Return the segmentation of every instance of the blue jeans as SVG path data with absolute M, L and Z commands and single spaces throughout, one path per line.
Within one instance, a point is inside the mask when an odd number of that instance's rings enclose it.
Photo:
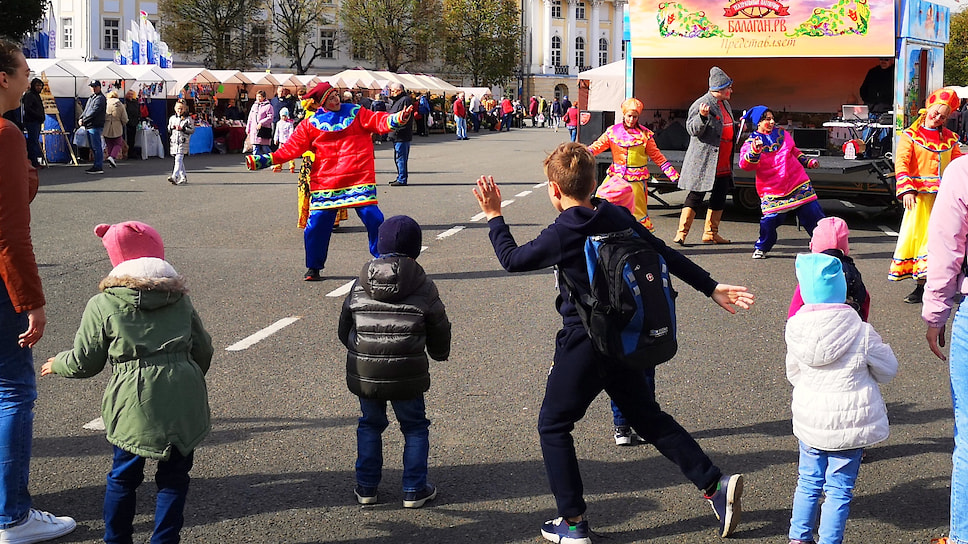
M 812 530 L 817 529 L 818 541 L 824 544 L 838 544 L 842 543 L 855 483 L 860 466 L 863 448 L 833 452 L 814 449 L 800 441 L 799 476 L 794 498 L 789 538 L 794 540 L 815 541 Z M 816 524 L 818 509 L 821 513 L 818 528 Z M 822 508 L 820 504 L 821 495 L 824 498 Z
M 105 536 L 105 544 L 132 544 L 137 489 L 144 479 L 145 458 L 125 451 L 114 446 L 113 467 L 108 475 L 104 503 Z M 193 464 L 193 451 L 185 457 L 173 447 L 168 461 L 159 461 L 155 478 L 157 489 L 154 530 L 150 540 L 150 544 L 177 544 L 180 540 L 179 534 L 184 522 L 184 508 L 190 482 L 189 472 Z
M 396 164 L 398 174 L 396 181 L 401 184 L 407 184 L 408 180 L 408 171 L 407 166 L 411 142 L 409 141 L 398 141 L 394 143 L 394 160 Z
M 316 210 L 310 212 L 304 232 L 304 244 L 307 268 L 324 269 L 328 255 L 328 249 L 338 209 Z M 356 207 L 355 210 L 367 229 L 369 252 L 373 257 L 377 257 L 378 230 L 384 219 L 382 212 L 376 204 L 366 206 Z
M 271 146 L 264 144 L 254 144 L 252 153 L 253 155 L 270 154 L 271 152 Z
M 576 142 L 577 140 L 577 126 L 568 126 L 569 133 L 571 142 Z
M 25 123 L 25 126 L 27 133 L 26 141 L 28 157 L 31 163 L 35 165 L 38 163 L 38 158 L 42 156 L 43 154 L 39 141 L 41 129 L 41 123 Z
M 458 139 L 466 138 L 467 127 L 466 126 L 466 119 L 463 117 L 455 117 L 456 135 Z
M 415 399 L 400 401 L 389 401 L 393 409 L 405 440 L 403 454 L 403 492 L 416 492 L 425 489 L 427 481 L 429 446 L 429 431 L 430 421 L 426 418 L 424 399 L 422 395 Z M 357 431 L 358 453 L 356 464 L 356 478 L 359 486 L 377 488 L 381 480 L 383 460 L 382 445 L 382 432 L 389 426 L 386 411 L 387 401 L 360 398 L 362 416 L 359 418 Z
M 31 506 L 31 499 L 28 488 L 29 465 L 31 454 L 33 407 L 36 396 L 36 383 L 31 350 L 18 346 L 18 336 L 28 328 L 27 313 L 17 313 L 14 309 L 5 286 L 0 281 L 0 529 L 5 529 L 19 524 L 28 513 Z
M 754 243 L 754 248 L 767 252 L 771 250 L 777 241 L 777 228 L 784 223 L 788 213 L 795 213 L 801 224 L 811 236 L 819 220 L 825 217 L 824 213 L 818 201 L 811 201 L 789 212 L 772 213 L 763 216 L 760 221 L 760 230 L 759 239 Z
M 959 544 L 968 544 L 968 309 L 964 303 L 957 310 L 951 327 L 950 368 L 950 376 L 954 414 L 954 444 L 950 505 L 950 538 Z
M 94 160 L 92 167 L 95 169 L 103 169 L 104 156 L 102 142 L 102 128 L 95 128 L 87 127 L 88 143 L 93 152 Z
M 613 423 L 615 427 L 621 427 L 628 426 L 629 424 L 616 403 L 610 399 L 610 403 L 613 416 Z M 643 371 L 650 395 L 653 399 L 655 396 L 655 367 Z

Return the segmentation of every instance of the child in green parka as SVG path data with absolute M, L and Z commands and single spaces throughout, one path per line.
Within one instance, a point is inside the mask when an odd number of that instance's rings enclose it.
M 163 241 L 155 229 L 143 223 L 131 221 L 113 225 L 99 224 L 95 229 L 115 267 L 99 286 L 101 292 L 90 299 L 86 307 L 71 350 L 61 352 L 42 365 L 41 376 L 55 374 L 72 378 L 86 378 L 98 374 L 109 361 L 114 368 L 101 406 L 108 441 L 113 445 L 113 467 L 108 475 L 104 506 L 106 544 L 130 544 L 132 540 L 137 488 L 143 479 L 146 458 L 158 460 L 156 480 L 158 488 L 152 544 L 178 543 L 195 448 L 210 431 L 210 415 L 205 377 L 213 355 L 212 342 L 188 296 L 184 280 L 165 259 Z

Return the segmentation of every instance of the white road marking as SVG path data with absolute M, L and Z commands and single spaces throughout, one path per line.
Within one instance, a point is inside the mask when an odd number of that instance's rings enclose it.
M 515 200 L 513 199 L 509 199 L 509 200 L 504 201 L 500 204 L 502 208 L 515 202 Z
M 85 429 L 95 431 L 104 431 L 105 427 L 102 416 L 95 419 L 82 426 Z
M 548 182 L 546 181 L 544 182 L 543 182 L 533 186 L 534 189 L 542 188 L 542 187 L 546 186 Z
M 527 191 L 522 191 L 522 192 L 515 195 L 515 197 L 524 197 L 529 195 L 533 192 L 529 190 L 525 190 Z
M 338 288 L 325 295 L 327 297 L 340 297 L 346 295 L 350 290 L 356 280 L 352 280 Z
M 471 222 L 475 222 L 480 221 L 480 220 L 485 218 L 486 216 L 485 212 L 482 212 L 477 214 L 470 219 Z
M 240 351 L 248 348 L 278 331 L 299 320 L 302 316 L 294 316 L 281 319 L 267 327 L 226 348 L 226 351 Z
M 879 225 L 880 230 L 881 230 L 886 234 L 889 236 L 895 237 L 899 236 L 899 234 L 893 230 L 888 227 L 881 225 Z
M 426 251 L 429 247 L 430 246 L 421 246 L 420 252 L 422 253 L 422 252 Z
M 453 235 L 459 232 L 465 228 L 465 226 L 455 226 L 437 235 L 436 238 L 439 240 Z

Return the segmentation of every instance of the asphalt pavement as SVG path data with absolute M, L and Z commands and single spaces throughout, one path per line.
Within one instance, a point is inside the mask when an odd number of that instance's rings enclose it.
M 439 497 L 420 510 L 403 509 L 401 483 L 402 438 L 393 422 L 385 434 L 385 467 L 379 505 L 362 507 L 354 501 L 355 425 L 360 406 L 344 384 L 344 349 L 335 335 L 344 290 L 367 262 L 366 233 L 355 213 L 334 233 L 323 283 L 305 283 L 302 233 L 296 226 L 296 187 L 293 173 L 246 172 L 241 155 L 199 155 L 187 157 L 188 185 L 172 186 L 166 180 L 172 159 L 128 160 L 98 176 L 84 174 L 85 167 L 54 166 L 41 171 L 41 188 L 32 206 L 32 235 L 48 301 L 46 334 L 34 352 L 36 367 L 58 351 L 69 348 L 85 304 L 111 266 L 93 226 L 137 219 L 157 227 L 166 242 L 166 258 L 187 278 L 193 301 L 214 340 L 216 353 L 208 379 L 214 431 L 196 451 L 183 542 L 232 543 L 523 543 L 540 541 L 540 524 L 556 516 L 539 450 L 536 422 L 560 317 L 554 311 L 555 286 L 551 270 L 512 275 L 500 269 L 471 189 L 480 174 L 493 174 L 503 192 L 506 219 L 519 243 L 527 242 L 556 217 L 543 184 L 541 161 L 568 133 L 528 128 L 504 133 L 482 132 L 460 142 L 451 134 L 417 138 L 410 154 L 410 187 L 387 187 L 395 175 L 390 144 L 375 147 L 380 206 L 386 216 L 408 213 L 422 225 L 425 250 L 418 260 L 438 286 L 454 327 L 451 360 L 432 364 L 432 387 L 426 398 L 431 426 L 430 481 L 439 486 Z M 797 470 L 797 443 L 791 428 L 783 330 L 795 280 L 794 255 L 807 251 L 808 235 L 791 223 L 779 229 L 780 242 L 764 261 L 750 259 L 759 218 L 727 206 L 721 233 L 734 241 L 728 246 L 701 245 L 698 221 L 683 251 L 721 282 L 748 286 L 758 297 L 753 309 L 730 315 L 679 281 L 679 354 L 657 369 L 658 400 L 696 439 L 723 471 L 746 474 L 743 520 L 733 541 L 785 543 Z M 882 388 L 893 427 L 890 440 L 871 448 L 860 473 L 846 533 L 846 543 L 926 543 L 946 532 L 953 424 L 946 366 L 927 351 L 919 307 L 901 302 L 914 283 L 886 281 L 900 218 L 824 200 L 825 209 L 846 219 L 851 228 L 851 253 L 872 296 L 871 322 L 901 361 L 897 379 Z M 600 396 L 574 431 L 595 542 L 717 543 L 717 520 L 699 492 L 651 446 L 615 447 L 606 396 Z M 78 530 L 57 542 L 97 542 L 103 533 L 101 504 L 112 452 L 102 432 L 82 428 L 97 417 L 109 369 L 88 380 L 39 379 L 30 484 L 35 507 L 78 519 Z M 147 542 L 152 528 L 154 467 L 151 463 L 139 499 L 135 542 Z M 669 242 L 674 233 L 684 192 L 663 195 L 670 205 L 650 208 L 659 236 Z

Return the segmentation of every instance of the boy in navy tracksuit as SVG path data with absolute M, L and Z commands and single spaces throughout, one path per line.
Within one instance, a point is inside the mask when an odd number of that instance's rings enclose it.
M 635 431 L 677 465 L 686 477 L 702 490 L 719 518 L 721 536 L 728 536 L 738 524 L 741 508 L 742 474 L 725 475 L 716 467 L 690 435 L 668 414 L 661 410 L 646 382 L 646 374 L 596 352 L 569 296 L 559 280 L 560 296 L 555 303 L 563 319 L 563 326 L 556 336 L 554 362 L 548 378 L 538 424 L 543 457 L 551 488 L 557 503 L 558 518 L 544 523 L 541 534 L 550 541 L 569 544 L 590 544 L 588 524 L 583 517 L 586 507 L 583 497 L 583 487 L 571 431 L 596 396 L 603 390 L 615 401 Z M 708 296 L 729 312 L 736 313 L 731 305 L 748 308 L 755 298 L 743 287 L 717 284 L 706 271 L 663 243 L 635 221 L 628 211 L 591 196 L 596 188 L 594 159 L 582 144 L 568 143 L 559 146 L 544 162 L 550 200 L 561 215 L 531 242 L 518 247 L 502 217 L 500 191 L 491 177 L 481 177 L 474 192 L 489 221 L 491 243 L 502 266 L 509 272 L 529 271 L 554 266 L 578 281 L 587 277 L 583 248 L 587 236 L 632 228 L 662 254 L 673 274 Z

